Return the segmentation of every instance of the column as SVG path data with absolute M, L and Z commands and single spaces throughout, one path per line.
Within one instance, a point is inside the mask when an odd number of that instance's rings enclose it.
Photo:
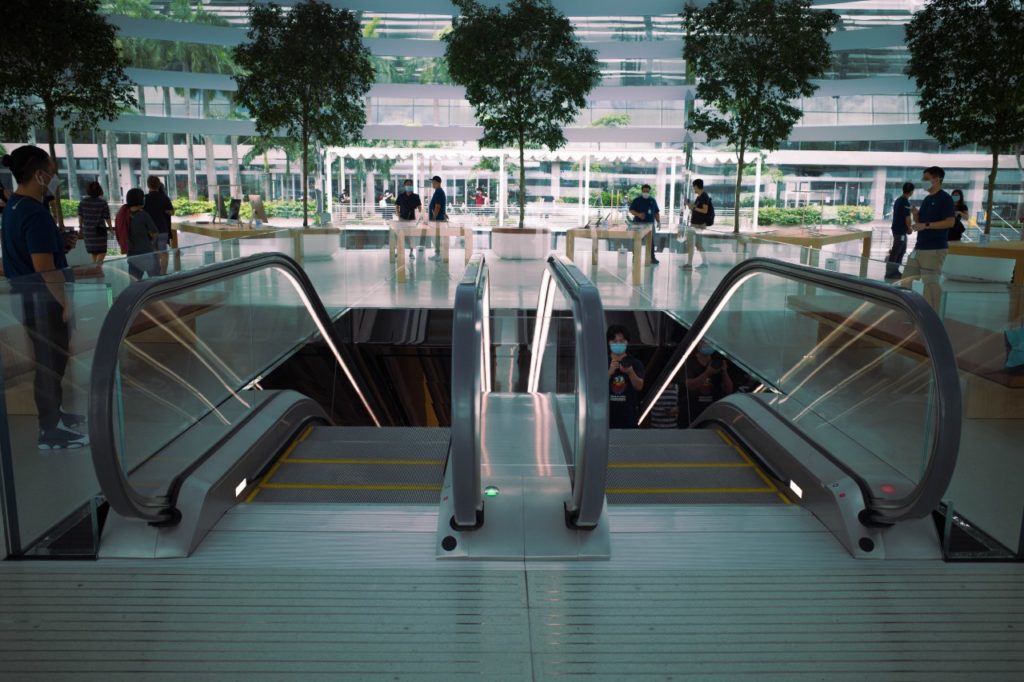
M 677 176 L 676 175 L 676 167 L 677 157 L 673 155 L 670 166 L 670 172 L 666 207 L 668 212 L 667 219 L 663 221 L 666 226 L 670 228 L 677 223 L 675 201 Z
M 875 168 L 871 194 L 871 204 L 875 217 L 880 218 L 885 215 L 886 205 L 885 206 L 886 174 L 886 168 Z
M 499 154 L 499 187 L 498 226 L 503 228 L 505 220 L 505 216 L 507 208 L 507 183 L 505 157 L 504 150 Z
M 325 176 L 326 188 L 325 192 L 326 196 L 326 211 L 333 222 L 333 169 L 332 165 L 334 160 L 331 154 L 327 153 L 325 160 L 326 171 Z

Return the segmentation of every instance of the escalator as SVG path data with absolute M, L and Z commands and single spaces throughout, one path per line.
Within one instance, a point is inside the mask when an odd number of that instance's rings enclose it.
M 451 428 L 395 427 L 352 367 L 324 308 L 300 266 L 280 254 L 267 254 L 140 283 L 118 298 L 104 324 L 94 364 L 90 428 L 96 472 L 111 511 L 101 541 L 99 557 L 187 557 L 225 514 L 238 504 L 419 505 L 437 510 L 437 556 L 457 558 L 609 558 L 608 514 L 622 508 L 653 505 L 793 505 L 826 527 L 854 557 L 930 557 L 938 544 L 927 526 L 953 471 L 959 439 L 959 391 L 949 343 L 933 313 L 917 296 L 878 284 L 763 259 L 747 260 L 729 274 L 691 325 L 644 410 L 679 373 L 700 341 L 709 341 L 763 382 L 755 394 L 734 395 L 708 408 L 691 429 L 608 431 L 605 316 L 597 289 L 568 260 L 551 257 L 540 291 L 526 395 L 493 393 L 490 307 L 484 260 L 475 256 L 458 288 L 453 312 Z M 330 381 L 365 413 L 367 426 L 334 426 L 321 405 L 294 390 L 262 390 L 261 376 L 315 338 L 325 342 L 338 367 Z M 205 316 L 166 323 L 159 317 L 199 295 L 216 302 Z M 573 351 L 567 355 L 547 343 L 550 328 L 565 323 Z M 559 395 L 544 385 L 548 376 L 574 376 L 572 392 Z M 145 339 L 129 333 L 138 318 L 157 320 Z M 887 396 L 888 410 L 864 398 L 880 392 Z M 744 284 L 771 278 L 780 280 L 758 290 Z M 891 328 L 904 329 L 904 342 L 891 343 Z M 909 429 L 889 431 L 895 413 Z M 178 387 L 170 405 L 165 384 L 173 379 Z M 568 365 L 544 369 L 545 357 Z

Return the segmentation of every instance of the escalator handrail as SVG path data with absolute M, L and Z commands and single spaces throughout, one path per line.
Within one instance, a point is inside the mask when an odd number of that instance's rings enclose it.
M 602 301 L 598 289 L 579 269 L 573 262 L 564 256 L 553 255 L 548 258 L 549 273 L 572 305 L 574 321 L 577 395 L 576 400 L 576 422 L 577 436 L 573 458 L 574 471 L 571 508 L 567 507 L 567 513 L 574 526 L 582 528 L 592 528 L 597 525 L 604 508 L 608 461 L 608 403 L 606 325 Z
M 307 274 L 295 260 L 283 253 L 264 253 L 202 267 L 197 269 L 133 283 L 115 299 L 105 318 L 98 336 L 91 374 L 89 414 L 89 431 L 93 464 L 102 492 L 113 509 L 122 516 L 139 518 L 151 523 L 173 522 L 177 518 L 176 495 L 182 479 L 197 468 L 212 452 L 204 453 L 169 482 L 164 495 L 144 495 L 132 486 L 118 456 L 114 403 L 121 345 L 138 314 L 149 304 L 169 296 L 266 269 L 277 269 L 288 278 L 310 312 L 316 325 L 373 421 L 379 426 L 380 422 L 367 392 L 362 391 L 341 356 L 341 343 L 336 335 L 333 322 Z
M 899 309 L 909 316 L 925 345 L 934 378 L 933 425 L 934 432 L 927 466 L 917 485 L 911 493 L 898 500 L 879 499 L 861 475 L 836 456 L 825 453 L 833 463 L 849 474 L 862 487 L 873 522 L 889 523 L 925 517 L 937 508 L 950 483 L 956 466 L 961 436 L 962 407 L 960 385 L 955 353 L 942 321 L 932 307 L 919 295 L 910 290 L 845 274 L 757 256 L 737 264 L 726 274 L 699 313 L 667 364 L 672 370 L 645 402 L 641 422 L 663 391 L 673 380 L 725 305 L 745 281 L 758 274 L 771 274 L 853 295 L 860 300 L 877 302 Z
M 484 349 L 486 336 L 484 327 L 489 321 L 485 309 L 487 302 L 488 269 L 483 254 L 475 254 L 471 259 L 461 282 L 456 286 L 453 309 L 452 354 L 452 381 L 451 457 L 449 463 L 451 468 L 453 521 L 458 527 L 475 527 L 478 523 L 478 514 L 481 510 L 481 482 L 480 419 L 482 396 L 487 389 L 483 382 L 482 352 L 490 352 L 489 348 Z M 462 363 L 471 358 L 473 371 L 466 372 Z

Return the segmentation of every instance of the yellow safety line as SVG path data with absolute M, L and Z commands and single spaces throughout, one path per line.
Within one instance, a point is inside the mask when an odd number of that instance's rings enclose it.
M 608 468 L 616 468 L 627 469 L 631 468 L 648 469 L 655 469 L 664 468 L 668 469 L 677 468 L 747 468 L 753 466 L 751 463 L 735 462 L 730 462 L 726 463 L 613 463 L 608 465 Z
M 773 488 L 608 488 L 605 493 L 612 494 L 691 494 L 706 494 L 717 493 L 740 494 L 769 493 L 778 492 Z
M 436 492 L 441 490 L 441 485 L 411 485 L 401 484 L 385 485 L 363 484 L 317 484 L 287 483 L 266 483 L 262 487 L 268 489 L 304 489 L 327 490 L 357 490 L 380 491 L 429 491 Z
M 274 475 L 280 467 L 288 458 L 297 447 L 301 443 L 309 436 L 313 429 L 313 425 L 309 425 L 302 434 L 290 444 L 283 454 L 272 466 L 265 476 L 263 477 L 246 498 L 247 503 L 251 502 L 256 498 L 260 491 Z
M 768 485 L 784 504 L 792 504 L 787 496 L 782 493 L 771 479 L 765 475 L 763 471 L 758 467 L 754 463 L 750 458 L 728 435 L 721 431 L 717 431 L 718 435 L 722 438 L 724 442 L 733 448 L 740 456 L 746 462 L 751 465 L 762 481 Z
M 357 464 L 380 465 L 424 465 L 439 466 L 444 464 L 444 460 L 405 460 L 373 459 L 322 459 L 292 458 L 287 460 L 287 464 Z

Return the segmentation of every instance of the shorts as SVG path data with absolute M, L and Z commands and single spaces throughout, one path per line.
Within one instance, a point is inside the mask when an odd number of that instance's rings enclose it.
M 925 284 L 932 283 L 938 283 L 948 249 L 919 250 L 915 249 L 908 259 L 904 271 L 904 278 L 920 277 Z
M 169 239 L 170 235 L 169 233 L 159 232 L 155 240 L 155 251 L 164 251 L 168 250 Z

